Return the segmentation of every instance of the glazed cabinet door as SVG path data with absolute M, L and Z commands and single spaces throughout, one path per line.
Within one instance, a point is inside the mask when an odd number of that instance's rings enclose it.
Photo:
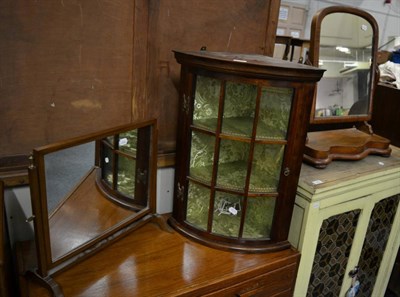
M 287 77 L 288 71 L 293 70 L 293 63 L 285 66 L 280 74 L 277 65 L 282 62 L 263 56 L 244 56 L 240 58 L 235 54 L 202 51 L 198 53 L 176 53 L 177 60 L 182 64 L 181 85 L 181 102 L 176 175 L 174 212 L 171 221 L 181 232 L 205 244 L 219 248 L 256 252 L 278 250 L 290 247 L 287 237 L 301 164 L 309 112 L 315 83 L 303 80 L 300 69 L 296 69 L 296 79 Z M 314 71 L 314 68 L 305 68 L 302 64 L 301 70 Z
M 229 81 L 197 75 L 193 106 L 193 120 L 189 136 L 191 140 L 188 182 L 188 193 L 186 219 L 189 224 L 193 224 L 213 234 L 237 238 L 261 239 L 270 238 L 275 205 L 285 148 L 287 130 L 294 89 L 259 86 L 253 84 Z M 278 122 L 282 125 L 275 128 L 274 121 Z
M 291 186 L 290 181 L 291 169 L 286 160 L 285 151 L 295 149 L 289 146 L 288 136 L 291 132 L 289 122 L 295 101 L 295 89 L 291 84 L 256 83 L 246 80 L 229 80 L 224 77 L 207 73 L 191 73 L 192 80 L 189 95 L 183 95 L 183 116 L 188 128 L 183 130 L 184 147 L 189 153 L 179 161 L 186 161 L 186 166 L 179 175 L 178 190 L 180 195 L 187 197 L 182 203 L 183 219 L 189 226 L 193 226 L 208 233 L 211 239 L 214 235 L 230 239 L 275 241 L 279 240 L 279 231 L 272 232 L 276 211 L 281 215 L 284 211 L 283 203 L 277 204 L 277 200 L 284 199 Z

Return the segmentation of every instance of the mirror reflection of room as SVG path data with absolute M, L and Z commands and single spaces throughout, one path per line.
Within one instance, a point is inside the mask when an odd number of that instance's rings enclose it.
M 49 213 L 53 212 L 66 195 L 70 193 L 76 185 L 88 172 L 94 166 L 95 158 L 95 146 L 94 142 L 87 143 L 51 153 L 45 156 L 45 174 L 47 178 L 46 181 L 46 193 Z
M 106 198 L 96 185 L 98 177 L 103 176 L 102 180 L 112 188 L 129 197 L 134 199 L 135 177 L 136 140 L 136 130 L 118 136 L 118 150 L 125 153 L 118 157 L 114 157 L 113 146 L 115 136 L 111 136 L 100 141 L 104 155 L 100 161 L 104 166 L 100 167 L 96 165 L 95 154 L 95 142 L 92 141 L 81 145 L 71 147 L 44 155 L 46 172 L 46 193 L 49 210 L 49 231 L 52 259 L 55 261 L 77 248 L 97 237 L 107 230 L 135 213 L 132 209 L 124 208 Z M 118 168 L 118 173 L 114 175 L 113 168 Z M 113 183 L 114 177 L 116 182 L 114 187 Z M 118 160 L 114 163 L 113 159 Z
M 327 70 L 318 85 L 315 116 L 320 117 L 339 116 L 368 114 L 369 98 L 370 68 L 371 64 L 372 28 L 369 22 L 359 16 L 347 13 L 331 13 L 324 18 L 321 24 L 321 30 L 319 59 L 318 66 Z
M 310 120 L 311 125 L 303 161 L 318 168 L 324 168 L 334 160 L 360 160 L 371 154 L 389 157 L 391 152 L 390 140 L 375 134 L 372 126 L 367 122 L 371 120 L 373 95 L 378 76 L 376 63 L 379 28 L 375 18 L 366 11 L 352 7 L 342 6 L 330 6 L 319 10 L 314 16 L 311 24 L 310 57 L 311 63 L 328 70 L 326 76 L 319 82 Z

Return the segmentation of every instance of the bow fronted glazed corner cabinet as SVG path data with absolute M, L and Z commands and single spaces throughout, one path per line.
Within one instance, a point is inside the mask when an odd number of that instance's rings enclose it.
M 301 166 L 310 112 L 316 83 L 321 77 L 324 70 L 313 67 L 272 58 L 265 56 L 203 51 L 193 52 L 175 52 L 175 57 L 181 65 L 180 107 L 175 180 L 175 194 L 173 214 L 170 223 L 184 235 L 212 247 L 243 252 L 261 252 L 281 250 L 291 246 L 287 240 L 297 184 Z

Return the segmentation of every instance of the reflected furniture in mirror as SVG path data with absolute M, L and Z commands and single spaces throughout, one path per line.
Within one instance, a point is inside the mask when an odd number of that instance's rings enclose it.
M 155 186 L 157 141 L 156 132 L 156 119 L 142 123 L 125 125 L 76 138 L 59 142 L 34 149 L 29 172 L 33 215 L 30 219 L 34 221 L 35 237 L 35 245 L 31 246 L 36 250 L 37 256 L 31 267 L 24 267 L 27 275 L 35 278 L 51 289 L 56 296 L 62 296 L 62 289 L 51 279 L 55 274 L 101 249 L 116 239 L 137 228 L 155 217 Z
M 307 59 L 309 49 L 309 45 L 310 41 L 306 39 L 296 38 L 291 36 L 277 35 L 275 39 L 275 44 L 274 57 L 277 57 L 278 54 L 282 52 L 282 60 L 294 61 L 300 63 L 304 63 Z
M 302 156 L 315 84 L 322 77 L 323 69 L 264 56 L 202 51 L 196 52 L 175 52 L 175 57 L 181 65 L 180 110 L 175 181 L 173 214 L 169 222 L 182 234 L 211 247 L 244 252 L 264 252 L 290 248 L 287 237 L 299 173 L 302 162 Z
M 356 127 L 326 131 L 309 132 L 304 158 L 306 162 L 320 168 L 325 168 L 333 159 L 358 160 L 370 154 L 378 154 L 389 157 L 391 151 L 389 147 L 390 141 L 373 133 L 372 127 L 367 123 L 371 118 L 374 89 L 377 81 L 377 67 L 376 62 L 378 35 L 378 26 L 375 19 L 367 12 L 352 7 L 332 6 L 323 9 L 317 12 L 312 21 L 309 59 L 309 63 L 327 70 L 318 85 L 313 104 L 310 120 L 311 125 L 321 127 L 325 125 L 347 123 Z

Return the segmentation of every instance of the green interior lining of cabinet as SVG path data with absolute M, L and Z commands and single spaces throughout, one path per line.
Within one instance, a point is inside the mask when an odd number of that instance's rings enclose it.
M 243 204 L 243 198 L 242 196 L 221 192 L 216 192 L 213 217 L 212 233 L 230 237 L 238 238 L 242 213 L 241 208 Z M 262 239 L 269 238 L 275 206 L 275 198 L 271 197 L 257 197 L 253 198 L 248 198 L 247 213 L 242 237 L 249 239 Z M 206 230 L 207 228 L 210 192 L 207 188 L 191 183 L 189 183 L 187 214 L 186 220 L 198 228 Z M 235 206 L 238 210 L 237 215 L 223 213 L 219 205 L 222 199 L 231 203 L 230 207 L 235 203 L 240 203 L 240 207 Z
M 198 185 L 191 182 L 189 182 L 188 195 L 187 207 L 186 216 L 186 221 L 200 229 L 207 230 L 208 216 L 210 196 L 210 190 L 207 188 Z
M 136 161 L 132 159 L 124 158 L 126 157 L 119 156 L 119 164 L 117 182 L 117 190 L 121 193 L 125 195 L 130 197 L 134 197 L 135 193 L 135 177 Z
M 251 137 L 252 133 L 253 123 L 253 118 L 245 117 L 233 117 L 229 118 L 223 118 L 222 133 L 225 134 L 234 136 L 247 137 Z M 265 122 L 260 120 L 258 124 L 257 129 L 256 139 L 267 139 L 284 140 L 286 133 L 286 129 L 284 130 L 270 125 Z M 199 119 L 193 121 L 194 126 L 210 131 L 214 132 L 214 130 L 217 125 L 217 118 L 211 118 L 209 119 Z
M 122 132 L 119 136 L 119 150 L 123 151 L 129 154 L 134 157 L 136 157 L 137 137 L 137 130 L 134 130 L 123 133 Z M 123 139 L 126 139 L 126 142 L 122 142 Z
M 275 207 L 275 203 L 276 199 L 271 197 L 258 197 L 254 198 L 248 198 L 247 213 L 245 220 L 244 228 L 242 238 L 254 239 L 269 238 L 272 224 Z
M 214 211 L 213 218 L 212 233 L 218 234 L 231 237 L 238 237 L 239 235 L 240 224 L 242 213 L 241 208 L 243 204 L 243 198 L 242 196 L 226 193 L 221 192 L 217 192 L 214 202 Z M 234 207 L 237 211 L 236 215 L 230 212 L 229 211 L 229 207 Z
M 227 140 L 222 140 L 220 148 L 220 154 L 217 177 L 217 186 L 235 190 L 243 191 L 245 186 L 245 181 L 247 173 L 247 161 L 249 157 L 249 149 L 250 147 L 248 143 L 238 142 Z M 276 192 L 278 184 L 285 145 L 268 145 L 256 144 L 254 152 L 253 162 L 249 190 L 251 192 Z M 197 140 L 192 143 L 190 169 L 189 173 L 191 177 L 210 185 L 213 171 L 213 146 L 207 137 L 202 142 L 200 137 L 193 137 Z
M 242 141 L 222 138 L 220 142 L 217 178 L 217 186 L 226 189 L 244 191 L 251 145 L 248 141 L 252 135 L 255 116 L 257 93 L 259 86 L 228 81 L 225 86 L 221 133 L 227 135 L 242 137 Z M 257 121 L 256 140 L 286 140 L 293 94 L 293 88 L 268 87 L 262 86 L 259 111 Z M 254 154 L 251 172 L 249 189 L 249 193 L 273 193 L 277 191 L 284 152 L 285 145 L 279 144 L 263 144 L 257 143 L 254 148 Z M 193 125 L 198 128 L 217 133 L 219 104 L 221 92 L 222 80 L 197 75 L 193 117 Z M 243 234 L 243 238 L 252 239 L 262 239 L 269 238 L 274 212 L 276 197 L 250 197 L 248 201 Z M 189 175 L 194 179 L 211 186 L 214 159 L 215 137 L 193 130 L 192 135 L 190 169 Z M 221 200 L 231 203 L 242 202 L 244 197 L 217 191 L 215 198 L 212 233 L 232 237 L 238 237 L 241 218 L 241 209 L 236 215 L 216 211 Z M 208 188 L 189 182 L 187 212 L 187 221 L 201 229 L 207 230 L 208 214 L 211 192 Z
M 257 86 L 248 84 L 227 82 L 225 96 L 223 116 L 222 132 L 226 134 L 245 137 L 251 136 L 255 111 L 255 105 L 257 94 Z M 267 87 L 262 87 L 262 92 L 260 100 L 260 107 L 257 131 L 257 138 L 264 139 L 286 139 L 287 130 L 293 95 L 293 88 Z M 211 131 L 215 131 L 217 127 L 219 96 L 221 84 L 220 80 L 199 76 L 198 75 L 195 98 L 193 121 L 194 125 Z
M 225 163 L 219 165 L 218 170 L 217 186 L 223 187 L 227 189 L 243 191 L 245 184 L 245 180 L 247 172 L 247 163 L 242 161 L 238 161 L 236 162 Z M 274 176 L 268 175 L 265 170 L 255 167 L 254 166 L 252 175 L 251 175 L 249 192 L 262 192 L 267 193 L 276 192 L 278 181 L 276 175 Z M 209 178 L 210 172 L 212 172 L 212 166 L 201 166 L 197 167 L 190 168 L 190 176 L 209 185 L 211 181 Z M 265 185 L 261 187 L 258 185 Z

